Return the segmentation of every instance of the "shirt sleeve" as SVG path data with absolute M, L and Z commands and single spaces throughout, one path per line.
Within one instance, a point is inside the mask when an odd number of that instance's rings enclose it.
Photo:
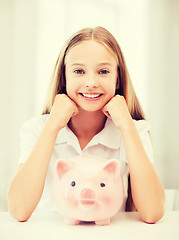
M 137 120 L 139 121 L 134 120 L 135 125 L 136 127 L 141 140 L 147 155 L 151 163 L 154 163 L 153 148 L 150 133 L 149 134 L 150 128 L 150 124 L 145 120 Z M 121 151 L 120 155 L 121 159 L 127 163 L 128 163 L 127 157 L 125 149 L 125 146 L 123 141 L 122 139 L 121 147 Z
M 19 156 L 18 162 L 19 164 L 24 163 L 32 151 L 33 148 L 42 130 L 44 123 L 44 117 L 42 116 L 38 117 L 35 117 L 31 119 L 24 123 L 20 129 L 19 133 L 20 137 L 20 158 Z

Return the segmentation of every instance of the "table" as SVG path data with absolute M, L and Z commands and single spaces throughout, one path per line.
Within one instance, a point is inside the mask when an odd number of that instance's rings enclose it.
M 111 219 L 111 224 L 106 226 L 98 226 L 94 224 L 85 223 L 80 225 L 65 225 L 61 216 L 56 212 L 38 213 L 34 213 L 31 217 L 27 222 L 19 222 L 14 219 L 6 212 L 0 212 L 0 240 L 46 240 L 57 240 L 55 239 L 64 240 L 106 240 L 131 240 L 141 240 L 139 239 L 146 240 L 179 240 L 179 211 L 168 211 L 160 221 L 154 224 L 149 224 L 142 222 L 138 213 L 136 212 L 121 212 L 119 213 Z

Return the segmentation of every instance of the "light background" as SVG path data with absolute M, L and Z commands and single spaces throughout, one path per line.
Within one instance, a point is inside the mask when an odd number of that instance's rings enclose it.
M 178 99 L 179 91 L 179 19 L 179 0 L 173 0 L 0 0 L 0 210 L 7 210 L 7 192 L 9 184 L 17 167 L 19 152 L 19 140 L 18 131 L 23 122 L 36 115 L 41 113 L 42 108 L 50 77 L 59 52 L 64 43 L 71 34 L 84 27 L 93 27 L 99 25 L 108 29 L 118 41 L 123 51 L 135 90 L 147 117 L 151 124 L 155 156 L 155 165 L 158 173 L 166 189 L 179 189 L 179 145 L 178 141 L 179 127 L 179 103 Z M 179 191 L 177 191 L 174 208 L 179 210 Z

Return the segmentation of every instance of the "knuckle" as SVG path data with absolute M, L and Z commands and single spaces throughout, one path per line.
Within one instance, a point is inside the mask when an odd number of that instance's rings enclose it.
M 117 97 L 115 98 L 122 102 L 123 101 L 125 101 L 125 99 L 123 95 L 118 95 L 114 96 Z

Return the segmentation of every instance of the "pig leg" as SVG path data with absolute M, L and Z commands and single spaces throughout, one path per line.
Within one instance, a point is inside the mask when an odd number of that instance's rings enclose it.
M 110 218 L 106 219 L 104 219 L 95 221 L 96 225 L 109 225 L 110 223 Z
M 68 225 L 79 225 L 80 223 L 80 221 L 78 220 L 65 217 L 64 219 L 64 223 Z

